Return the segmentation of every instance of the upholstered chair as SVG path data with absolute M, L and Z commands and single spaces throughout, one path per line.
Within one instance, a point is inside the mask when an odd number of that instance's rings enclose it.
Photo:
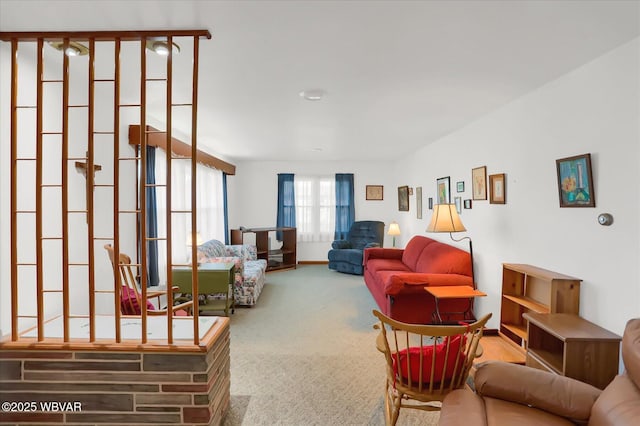
M 374 247 L 383 247 L 384 231 L 385 222 L 377 221 L 357 221 L 352 224 L 346 240 L 335 240 L 332 244 L 332 249 L 328 252 L 329 268 L 337 271 L 357 275 L 363 275 L 363 252 L 365 248 Z
M 210 240 L 199 246 L 198 247 L 198 263 L 214 263 L 235 262 L 234 298 L 236 305 L 249 306 L 255 305 L 265 283 L 267 263 L 266 260 L 257 258 L 257 250 L 255 245 L 248 244 L 238 245 L 226 245 L 217 240 Z M 210 297 L 216 298 L 214 295 Z

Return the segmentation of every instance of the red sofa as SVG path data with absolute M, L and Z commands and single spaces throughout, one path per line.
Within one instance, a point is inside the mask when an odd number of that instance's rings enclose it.
M 404 249 L 380 248 L 370 248 L 365 250 L 363 259 L 364 269 L 364 280 L 382 312 L 393 319 L 404 322 L 425 324 L 432 323 L 432 314 L 435 309 L 435 298 L 425 290 L 425 286 L 458 286 L 465 285 L 473 287 L 471 260 L 469 253 L 454 247 L 423 236 L 414 236 Z M 463 312 L 468 303 L 466 299 L 460 300 L 448 299 L 440 301 L 440 312 Z

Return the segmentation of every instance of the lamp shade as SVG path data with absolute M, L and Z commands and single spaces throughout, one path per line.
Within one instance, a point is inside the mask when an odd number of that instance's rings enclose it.
M 391 222 L 389 226 L 388 235 L 395 236 L 401 235 L 400 234 L 401 232 L 400 231 L 399 224 L 396 222 Z
M 426 230 L 428 232 L 462 232 L 466 230 L 457 212 L 455 204 L 436 204 L 434 208 L 433 214 L 430 222 Z

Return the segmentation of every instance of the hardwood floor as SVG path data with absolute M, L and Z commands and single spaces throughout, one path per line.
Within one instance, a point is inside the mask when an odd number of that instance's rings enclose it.
M 519 350 L 511 343 L 499 335 L 485 335 L 481 338 L 480 343 L 483 348 L 483 355 L 475 360 L 475 364 L 490 360 L 498 360 L 512 363 L 523 364 L 525 363 L 525 355 L 524 351 Z

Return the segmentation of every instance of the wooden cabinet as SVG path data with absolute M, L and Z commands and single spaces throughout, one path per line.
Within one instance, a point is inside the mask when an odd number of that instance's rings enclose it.
M 247 243 L 246 237 L 252 233 L 257 250 L 257 258 L 267 260 L 267 271 L 281 269 L 295 268 L 297 264 L 297 256 L 296 252 L 297 246 L 297 239 L 296 228 L 289 227 L 275 228 L 249 228 L 235 229 L 231 230 L 231 244 L 243 244 Z M 270 239 L 275 241 L 276 232 L 282 232 L 282 246 L 278 249 L 270 249 Z
M 576 379 L 585 382 L 602 389 L 608 385 L 618 373 L 620 336 L 610 332 L 574 314 L 549 314 L 527 313 L 523 317 L 528 323 L 526 365 Z
M 501 335 L 524 350 L 526 349 L 527 331 L 527 324 L 522 314 L 529 313 L 568 313 L 578 315 L 579 311 L 580 289 L 581 280 L 579 279 L 526 264 L 512 264 L 504 263 L 503 267 L 500 324 L 499 330 Z

